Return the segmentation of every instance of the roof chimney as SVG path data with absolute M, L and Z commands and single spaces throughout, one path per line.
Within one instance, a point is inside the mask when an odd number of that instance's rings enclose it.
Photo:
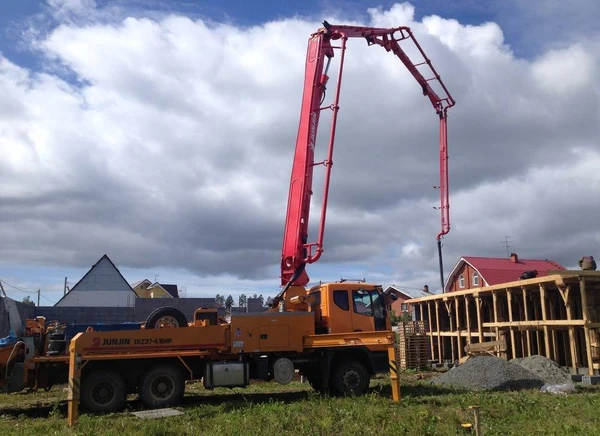
M 424 285 L 423 290 L 423 292 L 428 293 L 430 292 L 429 289 L 428 285 Z
M 511 253 L 510 255 L 510 259 L 513 263 L 517 263 L 518 261 L 518 255 L 515 253 Z

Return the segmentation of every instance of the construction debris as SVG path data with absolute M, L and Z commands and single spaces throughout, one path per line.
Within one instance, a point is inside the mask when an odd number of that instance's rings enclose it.
M 183 412 L 170 408 L 161 408 L 163 409 L 146 410 L 142 411 L 132 412 L 132 414 L 142 419 L 152 419 L 168 417 L 174 416 L 183 415 Z

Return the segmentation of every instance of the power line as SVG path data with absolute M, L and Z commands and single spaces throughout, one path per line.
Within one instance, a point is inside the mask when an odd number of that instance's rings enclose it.
M 32 294 L 37 294 L 37 291 L 28 291 L 24 289 L 20 288 L 9 283 L 4 280 L 0 279 L 0 280 L 3 284 L 8 286 L 12 288 L 21 292 Z
M 46 297 L 42 294 L 40 294 L 41 297 L 48 301 L 52 303 L 54 303 L 54 301 L 49 299 L 49 298 Z

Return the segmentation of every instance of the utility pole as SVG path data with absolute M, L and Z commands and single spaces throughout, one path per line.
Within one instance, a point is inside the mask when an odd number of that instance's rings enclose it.
M 39 308 L 40 304 L 40 291 L 41 293 L 40 289 L 38 289 L 37 294 L 37 305 Z
M 66 295 L 67 289 L 67 277 L 65 277 L 64 281 L 64 285 L 63 296 Z

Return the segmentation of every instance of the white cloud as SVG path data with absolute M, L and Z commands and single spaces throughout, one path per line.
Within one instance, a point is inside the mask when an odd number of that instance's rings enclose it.
M 258 279 L 275 284 L 293 149 L 297 130 L 307 39 L 321 24 L 296 17 L 244 28 L 172 14 L 155 19 L 136 17 L 79 24 L 63 15 L 61 24 L 37 43 L 47 62 L 45 73 L 31 71 L 0 57 L 0 133 L 4 152 L 0 159 L 2 258 L 22 263 L 86 266 L 107 252 L 119 266 L 133 268 L 181 268 L 203 277 Z M 545 52 L 533 61 L 514 58 L 498 24 L 467 25 L 433 15 L 415 23 L 414 7 L 406 3 L 388 9 L 369 9 L 370 20 L 362 25 L 411 27 L 458 102 L 449 118 L 451 209 L 452 230 L 443 243 L 447 266 L 462 255 L 502 255 L 504 235 L 513 234 L 515 249 L 531 257 L 552 258 L 565 264 L 598 246 L 596 226 L 597 207 L 588 198 L 599 188 L 596 174 L 599 101 L 595 80 L 600 51 L 596 35 L 562 49 Z M 324 252 L 316 272 L 326 266 L 415 287 L 438 282 L 435 236 L 439 231 L 438 193 L 430 187 L 438 184 L 437 120 L 430 105 L 399 61 L 379 47 L 368 47 L 360 40 L 348 45 Z M 52 2 L 51 7 L 66 14 L 104 13 L 92 2 Z M 315 207 L 321 199 L 320 175 L 315 176 Z M 320 130 L 329 129 L 325 111 Z M 347 23 L 342 14 L 329 22 Z

